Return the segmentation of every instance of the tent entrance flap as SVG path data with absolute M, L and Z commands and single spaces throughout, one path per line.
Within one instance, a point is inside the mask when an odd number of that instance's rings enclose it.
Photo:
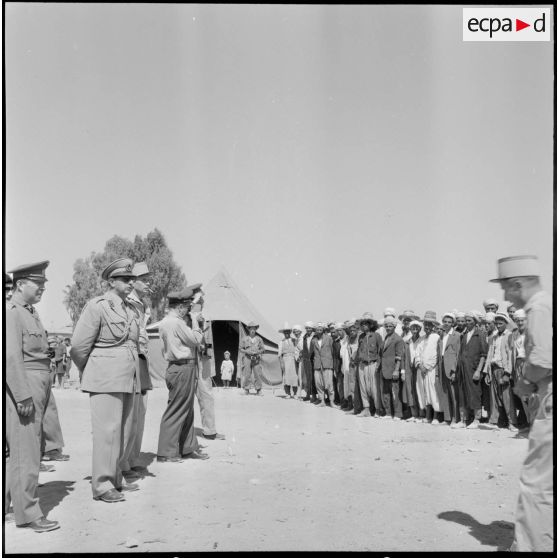
M 213 379 L 216 385 L 220 386 L 224 385 L 221 379 L 221 364 L 224 359 L 224 352 L 229 351 L 231 360 L 235 366 L 235 371 L 231 381 L 231 385 L 235 385 L 237 376 L 239 373 L 237 362 L 238 362 L 239 333 L 238 322 L 232 321 L 212 321 L 211 324 L 213 347 L 213 353 L 215 369 L 215 375 Z

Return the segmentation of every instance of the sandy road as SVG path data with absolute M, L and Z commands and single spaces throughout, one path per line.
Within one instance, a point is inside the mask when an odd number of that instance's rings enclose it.
M 218 430 L 226 435 L 226 441 L 202 441 L 211 459 L 173 464 L 159 463 L 155 460 L 159 423 L 166 401 L 166 388 L 151 391 L 142 454 L 150 473 L 139 481 L 141 490 L 127 494 L 125 503 L 109 504 L 92 500 L 90 485 L 91 441 L 88 395 L 75 390 L 55 390 L 69 461 L 56 464 L 56 472 L 41 474 L 40 501 L 49 518 L 60 521 L 61 529 L 40 535 L 8 524 L 4 527 L 6 553 L 68 552 L 297 550 L 450 551 L 492 551 L 509 546 L 512 540 L 519 471 L 528 443 L 507 431 L 479 430 L 452 430 L 447 427 L 359 418 L 334 410 L 280 397 L 280 390 L 266 391 L 264 397 L 242 396 L 237 389 L 214 388 Z M 199 414 L 196 406 L 196 423 L 199 427 Z

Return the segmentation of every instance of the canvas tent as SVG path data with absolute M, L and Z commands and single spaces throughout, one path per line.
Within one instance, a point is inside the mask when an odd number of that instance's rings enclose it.
M 260 326 L 257 332 L 263 340 L 266 351 L 262 358 L 263 382 L 269 385 L 277 385 L 283 382 L 278 357 L 279 333 L 272 327 L 238 287 L 225 269 L 221 269 L 209 282 L 203 285 L 205 303 L 203 313 L 206 323 L 206 340 L 210 347 L 212 373 L 216 384 L 220 385 L 220 368 L 224 351 L 228 350 L 235 365 L 235 373 L 233 383 L 240 370 L 241 359 L 238 349 L 240 341 L 244 336 L 248 335 L 247 324 L 254 320 Z M 162 356 L 162 343 L 159 337 L 158 322 L 148 326 L 150 370 L 153 382 L 159 385 L 164 382 L 166 364 Z

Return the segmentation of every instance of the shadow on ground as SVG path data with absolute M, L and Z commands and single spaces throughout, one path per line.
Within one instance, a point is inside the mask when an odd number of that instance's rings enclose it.
M 70 492 L 74 490 L 73 486 L 76 481 L 52 481 L 42 484 L 39 488 L 40 505 L 45 517 L 54 508 L 59 505 L 62 501 Z
M 156 454 L 152 452 L 142 452 L 139 457 L 140 463 L 141 461 L 141 466 L 146 467 L 146 468 L 153 463 L 156 458 Z
M 513 541 L 514 531 L 514 524 L 506 521 L 495 521 L 486 525 L 479 522 L 469 514 L 459 511 L 449 511 L 440 513 L 437 517 L 444 520 L 454 522 L 469 528 L 469 533 L 483 545 L 497 547 L 497 550 L 507 550 L 511 545 Z

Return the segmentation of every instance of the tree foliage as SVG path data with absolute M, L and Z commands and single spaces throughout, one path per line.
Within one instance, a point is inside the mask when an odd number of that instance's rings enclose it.
M 150 302 L 152 318 L 155 322 L 163 317 L 166 298 L 169 291 L 183 288 L 186 283 L 186 278 L 180 267 L 174 260 L 172 252 L 167 245 L 164 236 L 157 228 L 143 237 L 137 234 L 133 241 L 116 235 L 111 238 L 106 242 L 103 252 L 97 253 L 93 252 L 86 259 L 78 259 L 74 264 L 73 284 L 66 286 L 64 303 L 75 326 L 83 308 L 90 299 L 101 294 L 106 291 L 107 283 L 101 279 L 101 272 L 110 263 L 119 257 L 127 257 L 136 262 L 146 261 L 151 274 L 151 281 L 150 286 L 153 291 Z

